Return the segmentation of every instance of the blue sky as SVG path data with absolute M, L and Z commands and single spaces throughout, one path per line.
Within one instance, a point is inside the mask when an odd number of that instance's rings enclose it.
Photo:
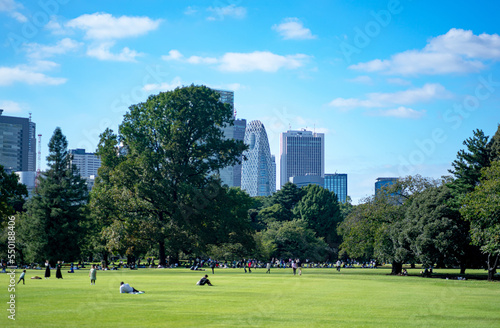
M 381 1 L 253 1 L 234 0 L 198 1 L 107 1 L 51 0 L 29 1 L 0 0 L 0 106 L 6 115 L 32 117 L 42 138 L 42 159 L 47 156 L 47 144 L 55 128 L 60 126 L 71 147 L 94 151 L 100 134 L 107 126 L 116 129 L 129 105 L 147 100 L 148 95 L 195 83 L 234 91 L 237 118 L 263 121 L 269 136 L 271 151 L 279 158 L 279 133 L 288 130 L 305 128 L 325 133 L 326 173 L 348 173 L 349 193 L 355 203 L 373 193 L 376 177 L 420 175 L 437 178 L 446 174 L 463 142 L 477 128 L 492 136 L 500 122 L 499 108 L 500 82 L 500 42 L 498 16 L 500 5 L 493 1 L 470 2 L 389 0 Z

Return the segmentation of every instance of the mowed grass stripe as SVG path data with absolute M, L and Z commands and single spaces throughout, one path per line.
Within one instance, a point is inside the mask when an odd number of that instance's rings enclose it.
M 388 275 L 389 269 L 342 269 L 340 273 L 333 269 L 305 269 L 302 276 L 293 276 L 291 269 L 272 269 L 270 274 L 265 274 L 266 269 L 257 269 L 247 274 L 241 269 L 217 269 L 213 276 L 210 271 L 193 271 L 180 269 L 150 269 L 107 271 L 98 271 L 96 285 L 91 286 L 87 269 L 79 270 L 72 274 L 63 273 L 64 280 L 51 279 L 31 280 L 31 276 L 43 276 L 43 270 L 28 270 L 26 285 L 16 285 L 16 321 L 14 325 L 7 319 L 7 310 L 0 320 L 0 326 L 4 327 L 138 327 L 236 327 L 240 326 L 255 327 L 412 327 L 500 327 L 500 284 L 474 280 L 463 281 L 439 279 L 426 279 L 416 276 L 400 277 Z M 146 293 L 141 295 L 119 294 L 119 284 L 121 280 Z M 203 274 L 208 274 L 214 286 L 195 286 Z M 0 283 L 7 288 L 8 275 L 1 275 Z M 2 292 L 2 303 L 6 305 L 8 294 Z M 470 273 L 483 274 L 482 270 L 469 270 Z M 417 275 L 419 270 L 409 270 L 410 275 Z M 448 271 L 457 274 L 456 270 Z

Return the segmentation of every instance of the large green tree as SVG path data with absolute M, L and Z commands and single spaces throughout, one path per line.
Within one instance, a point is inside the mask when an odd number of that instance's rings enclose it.
M 294 208 L 293 212 L 296 218 L 302 219 L 306 221 L 311 229 L 316 232 L 317 236 L 323 237 L 325 241 L 330 247 L 332 258 L 335 252 L 336 254 L 341 240 L 337 234 L 337 227 L 341 220 L 341 216 L 340 209 L 337 197 L 334 193 L 318 185 L 312 184 L 302 188 L 304 192 L 304 195 Z
M 462 149 L 457 154 L 457 159 L 452 162 L 453 169 L 448 170 L 453 174 L 456 179 L 452 187 L 456 189 L 460 195 L 472 191 L 479 182 L 481 174 L 481 169 L 490 165 L 490 156 L 489 137 L 485 135 L 482 130 L 475 130 L 472 137 L 467 139 L 462 143 L 466 146 L 466 150 Z
M 488 143 L 489 150 L 490 154 L 489 152 L 490 159 L 491 161 L 495 161 L 500 160 L 500 124 L 499 124 L 496 132 L 492 138 L 491 137 L 489 144 Z
M 119 137 L 126 151 L 125 160 L 113 170 L 114 182 L 131 193 L 140 207 L 137 212 L 149 213 L 145 220 L 155 220 L 155 236 L 161 265 L 165 263 L 165 247 L 171 232 L 178 231 L 195 231 L 205 222 L 201 219 L 204 211 L 221 189 L 211 187 L 216 183 L 213 174 L 225 167 L 236 164 L 246 147 L 243 142 L 224 138 L 223 128 L 234 123 L 233 113 L 229 105 L 221 102 L 219 93 L 204 86 L 193 86 L 178 88 L 172 91 L 150 96 L 146 102 L 130 106 L 119 129 Z
M 267 229 L 259 236 L 260 242 L 265 248 L 261 250 L 260 254 L 269 256 L 266 260 L 270 260 L 270 257 L 283 258 L 295 258 L 308 259 L 314 261 L 324 261 L 328 245 L 324 242 L 323 238 L 318 237 L 314 231 L 308 227 L 308 223 L 304 220 L 299 220 L 295 219 L 291 221 L 278 222 L 278 221 L 270 223 Z
M 482 252 L 487 255 L 488 259 L 487 263 L 488 267 L 488 280 L 493 280 L 500 257 L 500 161 L 494 161 L 490 167 L 482 169 L 482 176 L 480 184 L 476 186 L 475 190 L 467 195 L 464 200 L 460 211 L 464 218 L 471 223 L 471 230 L 472 242 L 476 245 L 480 246 Z
M 407 208 L 403 225 L 403 233 L 408 243 L 418 262 L 428 267 L 436 264 L 439 266 L 460 264 L 463 273 L 465 273 L 465 269 L 467 262 L 466 256 L 470 241 L 469 235 L 468 226 L 461 218 L 459 212 L 453 205 L 453 196 L 452 192 L 448 186 L 444 184 L 438 187 L 430 187 L 416 195 L 413 201 Z
M 0 164 L 0 216 L 3 223 L 7 216 L 13 214 L 17 211 L 20 211 L 24 202 L 24 198 L 28 196 L 27 187 L 19 182 L 19 177 L 13 172 L 9 174 L 5 171 L 3 166 Z
M 17 212 L 21 212 L 25 199 L 28 195 L 26 186 L 20 183 L 18 177 L 15 173 L 7 174 L 2 165 L 0 165 L 0 258 L 7 258 L 8 242 L 9 232 L 13 233 L 15 233 L 15 219 L 13 220 L 14 224 L 9 226 L 9 218 Z M 17 242 L 16 245 L 16 251 L 18 251 L 18 256 L 15 257 L 20 261 L 21 261 L 23 257 L 22 249 Z
M 405 226 L 404 221 L 406 210 L 412 203 L 417 195 L 426 189 L 437 185 L 436 181 L 416 175 L 407 177 L 390 186 L 386 187 L 378 196 L 365 199 L 363 203 L 355 207 L 354 209 L 340 225 L 338 230 L 343 239 L 341 246 L 341 252 L 355 258 L 363 257 L 366 261 L 372 257 L 379 261 L 392 263 L 392 275 L 401 273 L 403 263 L 414 259 L 410 246 L 403 233 Z
M 49 144 L 49 155 L 47 156 L 48 170 L 39 177 L 38 187 L 32 197 L 26 204 L 27 211 L 23 216 L 20 227 L 22 238 L 27 243 L 27 261 L 42 261 L 47 259 L 53 263 L 58 260 L 71 261 L 77 260 L 80 255 L 80 244 L 84 235 L 82 226 L 86 218 L 86 203 L 88 199 L 88 191 L 86 183 L 79 175 L 75 166 L 71 164 L 71 156 L 67 148 L 68 143 L 60 128 L 56 128 Z

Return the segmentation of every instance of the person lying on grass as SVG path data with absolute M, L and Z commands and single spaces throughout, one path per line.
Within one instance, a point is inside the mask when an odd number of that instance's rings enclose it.
M 204 285 L 206 284 L 210 286 L 213 286 L 208 278 L 208 275 L 206 275 L 202 277 L 196 284 L 197 285 Z
M 144 293 L 144 291 L 139 291 L 132 287 L 127 283 L 121 282 L 120 285 L 120 293 L 140 294 Z

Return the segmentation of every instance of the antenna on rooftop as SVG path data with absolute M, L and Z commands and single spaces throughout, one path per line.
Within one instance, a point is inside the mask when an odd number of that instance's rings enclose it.
M 35 191 L 38 186 L 39 184 L 39 178 L 41 170 L 41 140 L 42 134 L 38 134 L 38 142 L 37 161 L 37 168 L 35 182 Z M 31 114 L 30 112 L 30 116 L 31 118 Z

